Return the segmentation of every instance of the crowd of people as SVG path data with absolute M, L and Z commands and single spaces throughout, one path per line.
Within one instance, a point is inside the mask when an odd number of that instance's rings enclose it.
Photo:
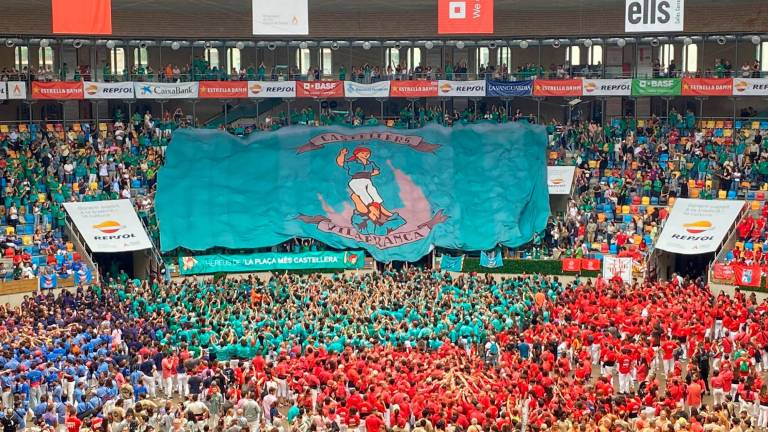
M 148 112 L 143 116 L 135 114 L 125 123 L 119 120 L 102 130 L 88 123 L 79 123 L 66 131 L 44 126 L 15 127 L 0 135 L 0 226 L 4 227 L 0 235 L 0 244 L 10 265 L 1 269 L 6 278 L 18 279 L 53 273 L 67 278 L 77 273 L 83 264 L 63 235 L 66 216 L 63 202 L 117 199 L 132 199 L 153 237 L 159 240 L 152 204 L 157 171 L 163 162 L 163 148 L 170 139 L 171 130 L 164 123 L 154 120 Z
M 79 288 L 77 292 L 43 293 L 26 299 L 18 308 L 0 307 L 2 351 L 0 358 L 4 430 L 79 430 L 86 426 L 95 431 L 325 431 L 329 430 L 404 431 L 618 430 L 745 431 L 768 427 L 768 388 L 762 381 L 768 362 L 766 323 L 767 304 L 745 294 L 713 296 L 702 281 L 677 277 L 669 283 L 625 283 L 616 279 L 577 280 L 567 283 L 542 275 L 501 278 L 465 274 L 460 276 L 413 268 L 354 275 L 288 275 L 165 282 L 129 280 L 124 273 L 101 284 Z

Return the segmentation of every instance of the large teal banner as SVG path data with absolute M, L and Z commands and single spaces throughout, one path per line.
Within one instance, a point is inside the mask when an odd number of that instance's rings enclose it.
M 220 272 L 231 273 L 244 273 L 275 270 L 333 269 L 359 269 L 364 267 L 364 253 L 360 251 L 339 252 L 324 251 L 320 252 L 288 253 L 261 253 L 237 255 L 231 255 L 221 254 L 179 257 L 179 271 L 181 275 L 207 274 Z
M 166 164 L 159 174 L 156 204 L 160 225 L 162 250 L 169 251 L 181 247 L 193 250 L 205 250 L 217 246 L 233 249 L 267 247 L 298 237 L 312 237 L 337 249 L 364 248 L 378 261 L 416 261 L 436 246 L 460 250 L 489 250 L 499 244 L 514 247 L 530 241 L 534 233 L 544 229 L 549 215 L 545 152 L 547 135 L 543 127 L 520 123 L 447 126 L 432 125 L 418 130 L 396 130 L 384 128 L 291 127 L 241 138 L 220 131 L 185 129 L 177 131 L 167 152 Z

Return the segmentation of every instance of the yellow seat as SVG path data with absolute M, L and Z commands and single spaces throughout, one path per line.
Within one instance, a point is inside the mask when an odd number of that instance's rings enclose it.
M 624 214 L 629 214 L 630 212 L 630 206 L 628 205 L 623 205 L 621 208 L 621 213 Z
M 73 243 L 71 242 L 67 242 L 66 245 L 66 249 L 68 252 L 72 252 L 74 248 Z
M 598 213 L 597 216 L 598 221 L 600 222 L 604 222 L 606 218 L 606 215 L 603 213 Z
M 733 133 L 732 129 L 724 129 L 723 134 L 724 132 L 724 137 L 732 137 Z
M 645 127 L 645 120 L 641 119 L 639 121 L 638 119 L 637 126 L 640 128 Z
M 3 133 L 7 133 L 9 132 L 9 128 L 8 125 L 2 124 L 4 125 L 0 125 L 0 132 Z
M 689 190 L 695 188 L 696 185 L 695 180 L 691 179 L 689 179 L 688 182 L 688 186 Z
M 558 155 L 558 153 L 553 151 L 549 153 L 549 158 L 552 159 L 557 159 Z
M 727 192 L 724 190 L 719 190 L 718 193 L 718 199 L 726 199 L 727 197 Z
M 98 189 L 98 184 L 97 182 L 93 182 L 89 184 L 91 191 L 97 191 Z
M 742 181 L 740 184 L 741 187 L 744 188 L 749 188 L 751 187 L 751 183 L 747 181 Z
M 715 128 L 720 128 L 720 129 L 724 128 L 724 121 L 720 120 L 715 122 Z
M 99 123 L 99 130 L 102 132 L 107 132 L 108 128 L 106 123 Z
M 46 194 L 42 193 L 38 193 L 37 196 L 38 203 L 45 203 L 46 201 Z
M 758 201 L 752 201 L 751 204 L 751 209 L 752 211 L 756 211 L 760 210 L 760 202 Z
M 758 121 L 753 121 L 752 124 L 752 129 L 755 130 L 759 130 L 760 128 L 760 122 Z
M 713 184 L 712 185 L 712 180 L 706 180 L 705 183 L 705 187 L 712 188 Z
M 650 204 L 650 197 L 646 196 L 644 196 L 643 198 L 642 196 L 641 204 L 646 206 Z
M 655 207 L 653 206 L 647 206 L 646 209 L 647 214 L 653 214 L 655 211 Z M 650 226 L 646 226 L 646 228 L 650 228 Z
M 32 245 L 32 236 L 30 235 L 23 235 L 22 238 L 22 242 L 23 246 L 28 246 Z
M 698 188 L 692 188 L 694 189 L 689 189 L 689 194 L 690 198 L 695 198 L 693 199 L 699 198 L 700 193 L 700 189 Z
M 12 235 L 16 232 L 15 231 L 14 227 L 10 226 L 7 226 L 5 229 L 6 236 L 7 235 Z
M 706 124 L 706 128 L 711 129 L 715 128 L 715 121 L 711 120 L 708 120 Z
M 757 250 L 762 251 L 763 247 L 763 244 L 761 243 L 755 243 L 754 242 L 753 247 L 757 252 Z
M 633 237 L 633 243 L 637 245 L 639 245 L 642 241 L 642 236 L 637 234 L 636 233 Z
M 735 248 L 743 250 L 744 248 L 744 243 L 740 241 L 737 241 L 735 244 Z
M 79 184 L 77 183 L 72 183 L 72 191 L 77 193 L 78 191 L 79 193 Z

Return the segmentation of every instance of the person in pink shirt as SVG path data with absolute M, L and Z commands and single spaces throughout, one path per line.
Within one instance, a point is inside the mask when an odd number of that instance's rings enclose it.
M 177 373 L 178 362 L 178 358 L 175 353 L 174 353 L 162 359 L 162 371 L 163 387 L 165 391 L 167 398 L 170 399 L 173 394 L 174 383 L 174 379 Z

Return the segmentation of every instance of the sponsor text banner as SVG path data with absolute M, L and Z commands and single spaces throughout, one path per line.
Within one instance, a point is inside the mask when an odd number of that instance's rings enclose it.
M 32 99 L 45 100 L 45 99 L 56 100 L 78 100 L 83 99 L 83 82 L 69 82 L 65 81 L 57 82 L 42 82 L 34 81 L 32 84 Z
M 420 80 L 405 80 L 401 81 L 391 81 L 390 96 L 393 97 L 434 97 L 438 96 L 438 81 Z
M 533 83 L 533 95 L 538 96 L 582 96 L 582 79 L 576 79 L 552 80 L 540 79 L 536 79 Z

